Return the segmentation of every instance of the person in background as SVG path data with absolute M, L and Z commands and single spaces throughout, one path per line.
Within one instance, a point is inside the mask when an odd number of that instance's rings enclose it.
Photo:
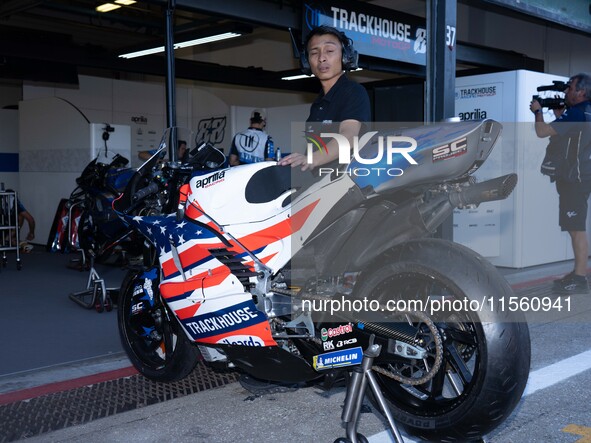
M 236 166 L 243 164 L 275 160 L 274 147 L 272 139 L 265 131 L 266 123 L 266 118 L 264 112 L 258 108 L 252 111 L 250 119 L 250 126 L 245 130 L 236 134 L 233 138 L 230 150 L 229 162 L 231 166 Z
M 584 73 L 580 73 L 570 78 L 565 88 L 565 103 L 566 107 L 555 111 L 556 120 L 545 124 L 541 104 L 536 100 L 531 100 L 530 109 L 535 117 L 535 127 L 536 135 L 541 138 L 551 137 L 551 141 L 556 138 L 563 138 L 569 141 L 569 132 L 573 124 L 586 122 L 581 133 L 577 138 L 580 147 L 587 155 L 579 156 L 580 162 L 578 166 L 579 180 L 573 182 L 560 177 L 556 177 L 556 188 L 559 195 L 559 223 L 561 230 L 569 232 L 574 256 L 574 269 L 564 277 L 554 281 L 554 292 L 562 294 L 579 293 L 590 293 L 589 284 L 586 276 L 589 251 L 586 229 L 586 222 L 588 207 L 587 201 L 591 192 L 591 161 L 589 154 L 591 135 L 591 101 L 591 75 Z M 569 143 L 568 149 L 575 147 Z
M 30 214 L 19 199 L 17 197 L 18 230 L 19 228 L 19 234 L 26 220 L 28 227 L 28 232 L 26 237 L 26 241 L 32 241 L 35 237 L 35 231 L 36 225 L 34 217 Z M 16 235 L 13 235 L 13 242 L 17 241 L 16 240 Z M 12 190 L 7 188 L 7 192 L 15 192 Z M 19 238 L 23 239 L 22 235 L 19 235 Z
M 18 219 L 19 229 L 21 229 L 26 220 L 28 227 L 28 232 L 26 238 L 27 241 L 32 241 L 35 237 L 35 228 L 36 226 L 34 217 L 27 211 L 20 201 L 17 201 L 18 211 Z

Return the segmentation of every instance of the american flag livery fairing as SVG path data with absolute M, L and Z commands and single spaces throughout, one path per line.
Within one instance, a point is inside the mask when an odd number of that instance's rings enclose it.
M 279 204 L 294 191 L 288 191 L 272 201 L 261 203 L 249 203 L 244 194 L 246 183 L 255 172 L 275 165 L 271 161 L 214 172 L 192 178 L 186 194 L 185 217 L 178 221 L 176 214 L 157 216 L 137 216 L 127 218 L 153 245 L 158 253 L 161 271 L 160 291 L 163 298 L 179 319 L 191 339 L 202 344 L 227 344 L 249 346 L 276 346 L 269 325 L 267 315 L 255 306 L 252 294 L 245 289 L 250 283 L 257 284 L 257 263 L 274 273 L 281 269 L 301 247 L 323 217 L 351 185 L 346 176 L 337 181 L 323 180 L 312 186 L 290 204 L 283 206 Z

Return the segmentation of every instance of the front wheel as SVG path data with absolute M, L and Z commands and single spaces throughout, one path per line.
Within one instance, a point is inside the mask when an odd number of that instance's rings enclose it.
M 189 375 L 195 367 L 199 358 L 199 350 L 189 340 L 176 319 L 172 318 L 172 314 L 167 310 L 160 298 L 158 288 L 158 269 L 155 267 L 149 270 L 141 271 L 130 271 L 125 278 L 120 291 L 118 307 L 118 322 L 121 341 L 124 349 L 133 365 L 142 375 L 155 381 L 168 382 L 182 379 Z
M 530 363 L 530 345 L 529 332 L 523 313 L 502 312 L 496 300 L 513 295 L 511 288 L 490 263 L 467 248 L 450 242 L 434 239 L 424 239 L 405 243 L 391 250 L 364 275 L 355 291 L 357 296 L 380 301 L 381 306 L 403 306 L 412 300 L 422 300 L 423 305 L 442 309 L 438 312 L 430 312 L 430 330 L 419 317 L 403 314 L 385 317 L 381 321 L 394 327 L 404 321 L 406 332 L 415 330 L 415 338 L 426 344 L 427 354 L 424 358 L 413 360 L 383 353 L 375 362 L 374 370 L 382 391 L 394 416 L 410 433 L 430 441 L 477 441 L 505 420 L 520 400 L 527 381 Z M 433 374 L 431 369 L 440 363 L 439 369 Z M 443 345 L 437 352 L 435 341 Z M 480 309 L 471 309 L 478 301 Z M 437 340 L 431 337 L 438 330 Z M 413 379 L 422 384 L 412 383 Z

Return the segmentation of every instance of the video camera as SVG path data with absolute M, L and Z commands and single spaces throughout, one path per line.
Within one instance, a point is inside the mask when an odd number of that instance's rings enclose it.
M 543 98 L 538 95 L 533 95 L 531 99 L 538 101 L 542 107 L 545 107 L 551 109 L 556 109 L 563 108 L 565 105 L 564 97 L 548 98 Z M 562 81 L 553 81 L 552 85 L 541 86 L 537 87 L 537 92 L 548 91 L 554 91 L 564 93 L 565 89 L 570 85 Z

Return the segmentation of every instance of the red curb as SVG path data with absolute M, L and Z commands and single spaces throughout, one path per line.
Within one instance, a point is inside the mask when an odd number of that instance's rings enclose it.
M 132 366 L 123 368 L 73 379 L 49 384 L 22 390 L 0 394 L 0 405 L 3 405 L 64 391 L 74 389 L 120 378 L 127 377 L 138 374 L 138 371 Z

